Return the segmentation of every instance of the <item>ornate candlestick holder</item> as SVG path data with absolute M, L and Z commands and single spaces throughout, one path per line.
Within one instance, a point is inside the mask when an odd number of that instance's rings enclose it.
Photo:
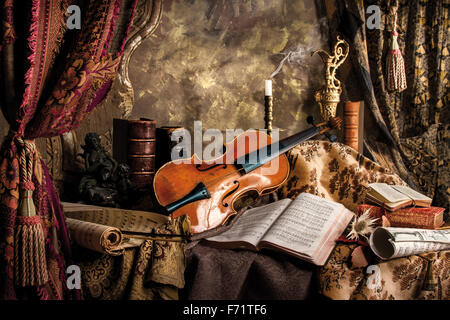
M 272 131 L 273 111 L 273 97 L 271 96 L 265 96 L 265 129 L 267 130 L 267 134 L 270 135 L 271 135 Z
M 323 50 L 317 50 L 312 53 L 313 56 L 316 52 L 320 56 L 326 67 L 325 71 L 326 85 L 315 93 L 315 99 L 319 105 L 321 115 L 324 121 L 328 121 L 336 116 L 336 112 L 337 106 L 340 101 L 340 96 L 342 92 L 341 82 L 336 77 L 336 72 L 339 66 L 343 64 L 347 57 L 349 52 L 349 44 L 338 36 L 334 49 L 334 55 L 332 56 Z
M 265 129 L 267 130 L 267 134 L 270 136 L 272 132 L 273 112 L 273 106 L 272 85 L 272 80 L 266 80 L 265 83 L 265 118 L 264 116 L 265 124 Z

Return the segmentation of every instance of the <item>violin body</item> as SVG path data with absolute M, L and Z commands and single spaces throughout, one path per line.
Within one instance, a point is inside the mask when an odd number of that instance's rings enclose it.
M 288 178 L 290 168 L 288 160 L 285 154 L 279 155 L 274 159 L 247 173 L 235 162 L 242 156 L 258 150 L 271 143 L 271 138 L 266 133 L 258 131 L 247 131 L 237 137 L 232 141 L 225 145 L 225 153 L 215 160 L 201 161 L 195 153 L 190 159 L 180 159 L 167 163 L 159 169 L 155 175 L 153 183 L 155 195 L 159 203 L 166 208 L 172 208 L 171 213 L 172 217 L 177 217 L 186 214 L 190 219 L 192 233 L 199 233 L 224 224 L 228 218 L 237 213 L 234 206 L 237 199 L 241 198 L 250 191 L 256 191 L 260 196 L 277 190 Z

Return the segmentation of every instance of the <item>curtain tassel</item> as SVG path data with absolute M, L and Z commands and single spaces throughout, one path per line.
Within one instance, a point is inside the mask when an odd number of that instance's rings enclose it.
M 45 284 L 48 280 L 48 274 L 46 261 L 45 242 L 44 230 L 40 216 L 36 213 L 36 208 L 33 201 L 33 192 L 35 188 L 32 181 L 34 156 L 36 148 L 34 142 L 16 138 L 16 140 L 22 148 L 20 155 L 20 168 L 21 192 L 18 210 L 18 215 L 16 219 L 15 240 L 15 281 L 17 286 L 39 286 Z
M 391 8 L 391 12 L 390 14 L 393 19 L 393 27 L 391 35 L 391 40 L 390 49 L 387 55 L 387 63 L 386 67 L 387 71 L 387 88 L 389 91 L 402 92 L 407 88 L 406 73 L 404 60 L 398 44 L 397 19 L 398 21 L 398 3 L 394 3 L 396 4 Z
M 395 91 L 400 92 L 404 91 L 407 87 L 405 66 L 403 57 L 398 45 L 397 39 L 398 37 L 398 33 L 394 31 L 392 34 L 392 44 L 387 56 L 388 89 L 390 91 Z

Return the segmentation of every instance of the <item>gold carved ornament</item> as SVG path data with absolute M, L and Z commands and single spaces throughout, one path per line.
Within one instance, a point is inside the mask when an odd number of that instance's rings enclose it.
M 349 44 L 344 40 L 338 36 L 337 41 L 334 47 L 334 55 L 331 56 L 330 54 L 323 50 L 317 50 L 312 53 L 312 55 L 317 53 L 321 58 L 325 65 L 325 71 L 326 85 L 315 93 L 315 99 L 319 105 L 321 115 L 324 121 L 329 121 L 330 118 L 334 118 L 336 115 L 337 106 L 340 101 L 340 96 L 342 92 L 341 82 L 336 77 L 336 72 L 339 66 L 343 64 L 349 53 Z

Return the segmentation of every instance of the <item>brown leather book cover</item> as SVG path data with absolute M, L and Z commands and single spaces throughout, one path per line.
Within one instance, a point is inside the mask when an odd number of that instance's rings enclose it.
M 436 229 L 440 227 L 444 224 L 443 215 L 445 208 L 435 207 L 422 208 L 414 207 L 410 207 L 397 210 L 393 212 L 386 211 L 385 214 L 386 217 L 389 221 L 392 227 L 418 228 L 429 229 Z
M 421 208 L 417 207 L 408 207 L 391 212 L 379 206 L 367 204 L 362 204 L 357 207 L 357 215 L 361 216 L 364 212 L 369 211 L 370 217 L 374 219 L 377 218 L 376 225 L 381 226 L 383 222 L 383 219 L 387 219 L 389 226 L 394 227 L 416 228 L 427 229 L 436 229 L 441 227 L 444 223 L 443 215 L 445 210 L 444 208 L 436 207 Z
M 359 117 L 359 111 L 360 101 L 356 102 L 346 102 L 344 105 L 344 140 L 345 144 L 358 151 L 358 139 Z
M 138 120 L 132 120 L 114 119 L 114 148 L 114 158 L 120 162 L 126 162 L 130 167 L 130 178 L 138 187 L 143 188 L 151 187 L 155 171 L 156 132 L 156 121 L 148 119 L 142 118 Z
M 115 118 L 113 121 L 113 158 L 120 163 L 127 163 L 127 154 L 128 132 L 128 121 L 124 119 L 119 119 Z

